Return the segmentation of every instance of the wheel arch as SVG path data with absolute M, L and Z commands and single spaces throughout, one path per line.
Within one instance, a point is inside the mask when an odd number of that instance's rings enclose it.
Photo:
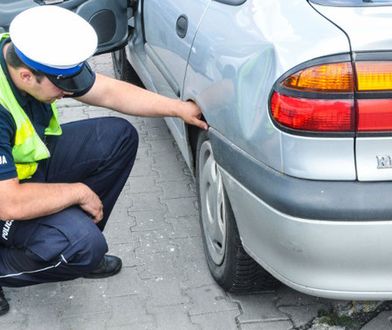
M 196 127 L 191 125 L 187 125 L 186 128 L 187 129 L 188 141 L 190 148 L 192 158 L 191 163 L 191 170 L 194 174 L 196 170 L 196 153 L 198 136 L 199 136 L 201 130 L 200 129 Z
M 198 137 L 199 135 L 202 131 L 203 130 L 193 125 L 185 124 L 185 128 L 187 133 L 187 139 L 188 145 L 190 149 L 190 154 L 192 158 L 190 162 L 190 168 L 193 174 L 197 173 L 196 172 L 196 156 Z M 205 122 L 207 122 L 204 116 L 202 114 L 201 119 Z

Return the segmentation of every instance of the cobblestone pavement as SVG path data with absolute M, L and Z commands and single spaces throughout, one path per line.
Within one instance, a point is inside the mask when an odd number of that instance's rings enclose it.
M 24 288 L 4 288 L 11 305 L 11 311 L 0 319 L 0 329 L 144 329 L 182 329 L 187 330 L 206 329 L 223 330 L 238 329 L 249 330 L 324 329 L 345 329 L 341 324 L 348 324 L 347 329 L 359 329 L 352 315 L 371 315 L 363 329 L 368 330 L 392 329 L 392 314 L 387 306 L 376 303 L 356 303 L 323 299 L 305 295 L 283 286 L 276 291 L 243 296 L 236 296 L 225 293 L 211 278 L 204 259 L 198 220 L 197 201 L 193 179 L 162 119 L 125 117 L 137 127 L 140 137 L 140 146 L 135 166 L 109 221 L 105 234 L 109 243 L 111 253 L 122 257 L 125 266 L 118 276 L 101 280 L 78 279 L 73 281 L 47 284 Z M 110 111 L 100 108 L 85 106 L 72 100 L 61 101 L 60 110 L 62 122 L 101 116 L 115 115 Z M 97 71 L 112 75 L 111 56 L 105 55 L 91 60 Z M 312 322 L 322 312 L 325 316 Z M 341 325 L 328 326 L 324 321 Z M 367 314 L 363 311 L 375 311 Z

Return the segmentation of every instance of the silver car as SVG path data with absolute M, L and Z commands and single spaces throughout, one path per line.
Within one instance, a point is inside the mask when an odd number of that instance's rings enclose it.
M 202 108 L 204 117 L 210 128 L 204 132 L 188 126 L 178 119 L 166 118 L 167 123 L 188 165 L 195 175 L 200 198 L 200 220 L 207 263 L 214 279 L 226 290 L 236 292 L 273 288 L 281 281 L 299 291 L 323 297 L 351 299 L 392 299 L 392 85 L 392 0 L 230 0 L 110 0 L 66 0 L 52 1 L 76 11 L 92 23 L 98 32 L 100 43 L 99 53 L 113 51 L 113 63 L 118 77 L 144 86 L 148 89 L 175 98 L 194 101 Z M 24 6 L 40 5 L 40 1 L 2 1 L 0 23 L 7 30 L 7 20 Z M 11 3 L 18 4 L 17 8 L 10 11 Z

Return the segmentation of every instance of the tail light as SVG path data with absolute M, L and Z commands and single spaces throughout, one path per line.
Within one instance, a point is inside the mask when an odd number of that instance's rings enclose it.
M 357 61 L 354 65 L 349 61 L 340 61 L 342 62 L 321 64 L 307 67 L 290 74 L 277 82 L 270 99 L 270 106 L 272 118 L 282 127 L 291 130 L 318 133 L 334 133 L 375 132 L 392 130 L 392 61 Z
M 357 131 L 386 131 L 392 129 L 392 96 L 387 94 L 392 92 L 392 61 L 364 61 L 362 62 L 356 62 L 355 66 L 357 74 L 357 83 L 358 97 L 356 105 L 358 114 L 358 120 Z

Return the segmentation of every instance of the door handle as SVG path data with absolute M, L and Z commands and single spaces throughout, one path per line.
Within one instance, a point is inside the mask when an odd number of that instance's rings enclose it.
M 176 30 L 177 34 L 180 38 L 184 38 L 186 36 L 188 28 L 188 19 L 186 15 L 182 15 L 178 17 L 176 24 Z

